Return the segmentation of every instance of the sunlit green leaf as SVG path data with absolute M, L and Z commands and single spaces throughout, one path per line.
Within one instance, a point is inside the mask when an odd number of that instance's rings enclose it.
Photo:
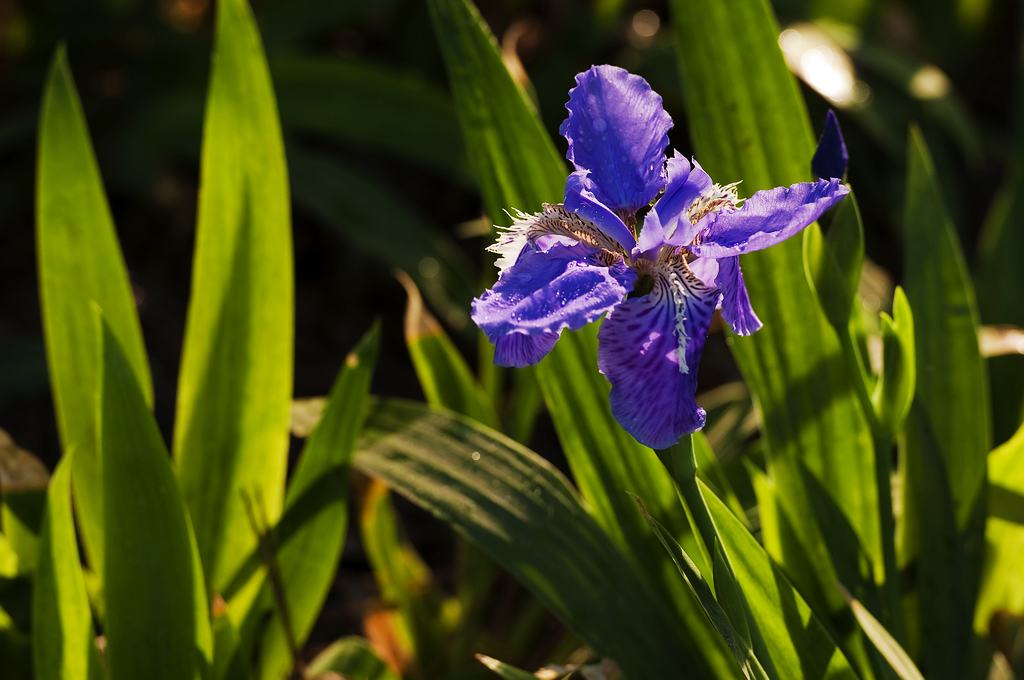
M 40 122 L 37 179 L 37 235 L 40 293 L 48 363 L 63 451 L 75 453 L 73 483 L 82 535 L 92 567 L 100 572 L 103 549 L 101 480 L 96 451 L 95 412 L 95 389 L 99 359 L 89 302 L 94 301 L 104 309 L 109 325 L 123 347 L 147 403 L 151 402 L 152 392 L 149 371 L 130 284 L 79 100 L 63 48 L 54 57 L 45 88 Z
M 318 425 L 308 438 L 288 487 L 283 515 L 273 533 L 277 570 L 280 576 L 291 635 L 298 646 L 302 646 L 310 634 L 333 582 L 346 534 L 348 470 L 357 435 L 366 412 L 369 387 L 378 351 L 378 330 L 375 326 L 348 357 L 333 387 Z M 285 677 L 291 667 L 292 661 L 282 617 L 273 617 L 259 647 L 261 676 L 270 679 Z
M 1020 426 L 1015 436 L 988 455 L 989 499 L 989 515 L 985 531 L 986 550 L 984 571 L 974 619 L 974 627 L 977 634 L 987 636 L 991 617 L 1000 609 L 1024 616 L 1024 581 L 1021 577 L 1021 557 L 1024 553 L 1024 425 Z
M 615 658 L 626 674 L 635 677 L 673 677 L 681 667 L 697 676 L 728 677 L 733 673 L 727 650 L 702 613 L 684 623 L 594 520 L 584 510 L 568 482 L 545 460 L 501 435 L 459 417 L 404 402 L 386 401 L 377 405 L 368 419 L 367 434 L 356 457 L 356 467 L 387 482 L 393 488 L 455 527 L 526 585 L 555 615 L 602 654 Z
M 136 678 L 199 678 L 211 662 L 212 642 L 205 591 L 188 515 L 160 434 L 122 347 L 96 310 L 102 351 L 99 390 L 99 422 L 105 529 L 104 582 L 106 658 L 112 680 Z
M 922 670 L 930 678 L 962 678 L 967 672 L 974 604 L 983 547 L 986 476 L 986 456 L 990 448 L 988 394 L 977 338 L 977 314 L 971 282 L 963 260 L 955 230 L 944 209 L 941 191 L 923 137 L 916 129 L 911 131 L 908 155 L 908 175 L 904 222 L 906 244 L 904 265 L 907 295 L 913 310 L 917 384 L 913 405 L 905 425 L 906 444 L 903 457 L 904 517 L 901 534 L 901 564 L 908 564 L 917 578 L 917 626 Z
M 38 565 L 34 578 L 32 616 L 33 661 L 35 677 L 39 680 L 75 680 L 100 677 L 89 604 L 80 561 L 71 504 L 71 475 L 74 453 L 59 462 L 50 484 L 41 534 Z
M 181 483 L 192 518 L 207 581 L 219 589 L 251 550 L 256 540 L 241 503 L 243 492 L 255 499 L 271 522 L 280 514 L 284 493 L 293 354 L 293 275 L 288 189 L 283 148 L 272 89 L 257 30 L 245 0 L 223 0 L 218 3 L 215 53 L 204 126 L 199 208 L 192 285 L 179 382 L 174 448 Z
M 869 590 L 884 567 L 871 432 L 835 332 L 826 319 L 804 274 L 801 237 L 740 259 L 753 305 L 765 327 L 749 338 L 729 337 L 730 346 L 762 416 L 771 473 L 777 485 L 778 523 L 766 525 L 766 541 L 805 594 L 818 606 L 841 604 L 831 585 L 837 573 Z M 813 137 L 803 100 L 778 47 L 778 28 L 767 0 L 676 0 L 671 4 L 689 126 L 697 158 L 717 182 L 742 181 L 742 193 L 747 196 L 758 190 L 809 179 Z M 865 564 L 845 559 L 840 553 L 850 550 L 866 555 Z M 786 537 L 767 535 L 772 528 L 786 532 Z
M 846 594 L 847 601 L 859 625 L 885 659 L 900 680 L 925 680 L 907 653 L 884 627 L 860 602 Z

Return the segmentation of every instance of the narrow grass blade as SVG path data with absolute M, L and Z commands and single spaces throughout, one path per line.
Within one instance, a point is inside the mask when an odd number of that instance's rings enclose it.
M 727 677 L 735 672 L 728 651 L 703 614 L 683 622 L 650 586 L 648 581 L 581 506 L 569 483 L 547 461 L 503 436 L 463 418 L 402 401 L 379 402 L 368 419 L 367 432 L 356 458 L 356 465 L 452 525 L 518 578 L 561 620 L 599 652 L 616 660 L 631 677 L 673 677 L 683 668 L 699 677 Z
M 39 131 L 37 179 L 37 242 L 40 294 L 48 364 L 63 452 L 75 452 L 72 480 L 83 539 L 91 565 L 99 573 L 103 551 L 101 479 L 96 450 L 95 397 L 99 359 L 89 302 L 94 301 L 104 309 L 113 332 L 121 343 L 148 404 L 152 398 L 150 375 L 132 291 L 84 118 L 63 47 L 54 56 L 45 87 Z
M 729 337 L 731 348 L 762 415 L 771 472 L 778 487 L 779 516 L 786 520 L 775 525 L 788 533 L 786 537 L 766 537 L 769 544 L 783 548 L 777 557 L 817 607 L 842 605 L 833 587 L 837 569 L 845 581 L 867 590 L 874 589 L 875 575 L 885 572 L 872 434 L 835 332 L 824 315 L 804 273 L 801 236 L 764 251 L 743 256 L 742 263 L 752 302 L 765 327 L 749 338 Z M 779 31 L 768 0 L 675 0 L 671 4 L 690 130 L 698 161 L 719 182 L 742 181 L 742 194 L 808 179 L 814 139 L 796 81 L 787 68 L 778 45 Z M 851 545 L 867 554 L 866 564 L 847 563 L 840 554 Z
M 272 522 L 280 514 L 284 493 L 293 357 L 293 284 L 289 202 L 284 153 L 274 97 L 257 30 L 245 0 L 223 0 L 218 3 L 215 52 L 203 136 L 200 197 L 192 285 L 179 383 L 174 449 L 181 484 L 192 517 L 207 582 L 219 589 L 252 549 L 255 539 L 245 517 L 242 493 L 256 499 Z
M 96 310 L 102 356 L 98 407 L 103 483 L 105 546 L 104 575 L 105 630 L 107 641 L 107 663 L 112 680 L 139 678 L 200 678 L 211 664 L 212 642 L 205 592 L 188 515 L 163 442 L 128 360 L 114 334 Z
M 50 483 L 40 541 L 38 564 L 34 577 L 32 608 L 33 671 L 37 680 L 75 680 L 100 677 L 90 610 L 78 549 L 71 504 L 71 476 L 73 461 L 73 453 L 59 463 Z
M 847 591 L 840 586 L 841 590 L 861 628 L 890 666 L 900 680 L 925 680 L 907 653 L 877 619 L 857 600 L 849 595 Z
M 318 425 L 307 440 L 288 488 L 282 520 L 274 530 L 273 539 L 288 619 L 284 621 L 279 613 L 272 618 L 260 644 L 260 676 L 269 679 L 283 678 L 293 666 L 287 636 L 291 636 L 300 649 L 307 639 L 326 599 L 337 569 L 345 539 L 348 516 L 347 503 L 348 471 L 356 440 L 366 413 L 370 381 L 375 366 L 379 345 L 379 328 L 373 327 L 348 357 L 332 389 Z
M 494 658 L 483 654 L 477 654 L 476 657 L 479 662 L 498 676 L 506 680 L 537 680 L 537 675 L 518 668 Z
M 399 273 L 398 277 L 407 294 L 407 303 L 404 322 L 405 340 L 418 378 L 428 404 L 448 409 L 475 419 L 481 423 L 497 429 L 500 425 L 493 404 L 489 396 L 475 379 L 468 365 L 438 322 L 425 307 L 422 297 L 414 282 L 405 273 Z
M 944 210 L 941 191 L 924 141 L 918 130 L 910 131 L 907 190 L 904 217 L 906 294 L 913 309 L 917 385 L 913 405 L 905 427 L 906 443 L 902 460 L 904 518 L 901 528 L 900 565 L 908 565 L 918 584 L 916 634 L 924 672 L 931 678 L 961 678 L 967 674 L 973 614 L 984 542 L 986 458 L 990 447 L 988 393 L 977 337 L 977 314 L 973 291 L 954 228 Z

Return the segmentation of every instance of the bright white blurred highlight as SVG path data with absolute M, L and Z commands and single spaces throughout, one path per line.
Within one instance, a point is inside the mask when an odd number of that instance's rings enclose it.
M 811 87 L 837 107 L 849 108 L 865 104 L 870 96 L 870 90 L 866 84 L 856 78 L 853 64 L 846 52 L 822 30 L 811 24 L 803 23 L 794 25 L 782 32 L 779 37 L 779 44 L 789 68 Z

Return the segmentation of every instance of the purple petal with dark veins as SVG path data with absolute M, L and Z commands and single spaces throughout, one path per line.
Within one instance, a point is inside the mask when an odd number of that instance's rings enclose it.
M 721 258 L 764 249 L 787 239 L 818 219 L 821 215 L 849 193 L 849 189 L 836 178 L 759 191 L 745 201 L 740 210 L 712 214 L 702 221 L 704 226 L 699 235 L 699 243 L 690 247 L 690 251 L 701 257 Z
M 683 435 L 702 429 L 706 414 L 695 402 L 699 362 L 718 296 L 718 292 L 678 277 L 674 280 L 664 275 L 655 277 L 655 285 L 650 294 L 630 299 L 618 306 L 603 323 L 599 335 L 599 368 L 612 384 L 610 396 L 612 412 L 621 425 L 642 444 L 658 450 L 674 445 Z M 679 327 L 686 333 L 680 344 Z
M 523 333 L 514 332 L 499 337 L 495 340 L 494 363 L 499 366 L 512 367 L 523 367 L 537 363 L 553 348 L 559 337 L 559 333 L 543 333 L 536 335 L 528 335 Z
M 589 171 L 579 170 L 570 174 L 567 179 L 564 200 L 564 208 L 575 213 L 597 225 L 608 237 L 619 243 L 625 252 L 630 252 L 636 243 L 633 234 L 620 218 L 607 206 L 596 197 L 593 183 L 589 176 Z
M 601 251 L 584 244 L 568 245 L 561 240 L 542 250 L 535 241 L 527 245 L 514 265 L 503 272 L 492 288 L 473 301 L 471 317 L 493 343 L 512 334 L 542 338 L 530 347 L 524 346 L 519 338 L 505 340 L 506 346 L 496 348 L 502 358 L 510 362 L 517 360 L 535 364 L 553 345 L 552 335 L 557 336 L 564 328 L 577 329 L 595 320 L 618 305 L 631 290 L 637 275 L 620 261 L 609 267 L 600 262 Z
M 594 184 L 596 197 L 613 211 L 635 212 L 650 202 L 664 186 L 666 181 L 664 151 L 668 143 L 667 131 L 672 127 L 672 119 L 664 110 L 661 97 L 653 91 L 645 80 L 618 67 L 601 64 L 575 76 L 577 86 L 571 89 L 566 107 L 570 113 L 559 129 L 568 142 L 567 158 L 579 170 L 588 170 Z
M 691 270 L 708 285 L 719 289 L 721 296 L 719 304 L 724 318 L 729 324 L 733 332 L 742 336 L 750 335 L 760 329 L 763 325 L 752 307 L 744 281 L 738 257 L 733 256 L 718 260 L 711 258 L 699 258 L 690 263 Z

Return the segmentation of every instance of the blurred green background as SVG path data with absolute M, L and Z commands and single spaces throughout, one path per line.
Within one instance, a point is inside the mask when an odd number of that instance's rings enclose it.
M 481 255 L 489 230 L 465 158 L 440 56 L 424 4 L 416 0 L 255 0 L 253 4 L 271 66 L 284 129 L 293 201 L 296 278 L 296 395 L 325 394 L 341 358 L 376 317 L 383 322 L 382 349 L 372 390 L 388 396 L 420 396 L 401 332 L 405 296 L 393 273 L 408 271 L 468 357 L 477 352 L 467 304 L 494 270 Z M 189 290 L 202 115 L 209 69 L 213 8 L 211 0 L 65 0 L 0 0 L 0 413 L 0 427 L 52 468 L 59 452 L 42 342 L 33 233 L 36 126 L 45 71 L 58 42 L 66 42 L 132 281 L 153 371 L 158 421 L 169 434 Z M 869 267 L 863 284 L 868 300 L 887 301 L 904 253 L 900 227 L 907 125 L 916 120 L 924 130 L 976 284 L 984 323 L 1024 325 L 1023 289 L 1024 206 L 1017 190 L 1024 174 L 1024 137 L 1017 97 L 1021 68 L 1022 2 L 1006 0 L 774 0 L 782 31 L 779 42 L 802 83 L 814 120 L 836 107 L 850 147 L 850 173 L 864 216 Z M 476 4 L 500 40 L 506 63 L 527 82 L 549 131 L 555 136 L 573 75 L 594 63 L 611 62 L 647 77 L 677 121 L 671 144 L 689 155 L 679 77 L 664 2 L 481 1 Z M 358 543 L 349 542 L 338 587 L 362 592 L 336 594 L 322 621 L 333 637 L 363 625 L 372 582 Z M 1005 439 L 1020 420 L 1024 366 L 1019 356 L 991 361 L 996 443 Z M 402 504 L 413 541 L 443 579 L 450 554 L 448 531 Z M 719 332 L 711 338 L 701 374 L 702 390 L 716 389 L 729 402 L 738 375 Z M 558 448 L 550 425 L 543 416 L 530 445 L 553 456 Z M 709 396 L 709 431 L 717 451 L 728 451 L 728 436 Z

